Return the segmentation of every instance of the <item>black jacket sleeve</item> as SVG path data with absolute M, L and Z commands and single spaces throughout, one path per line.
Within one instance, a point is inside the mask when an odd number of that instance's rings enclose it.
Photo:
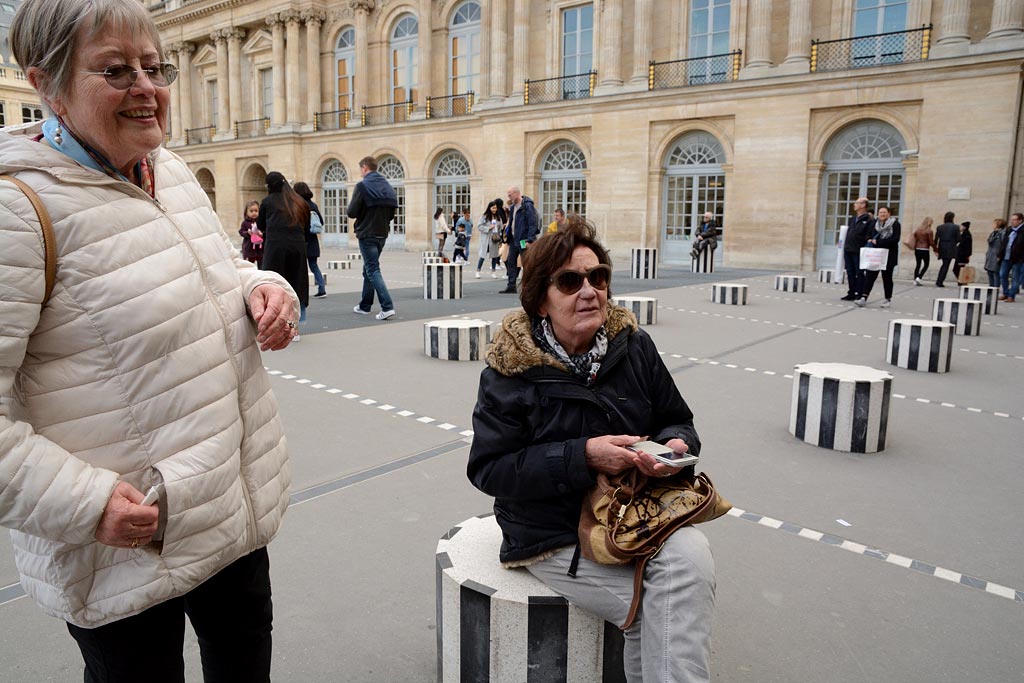
M 347 217 L 354 219 L 358 219 L 362 214 L 365 208 L 361 183 L 355 186 L 352 196 L 347 207 Z

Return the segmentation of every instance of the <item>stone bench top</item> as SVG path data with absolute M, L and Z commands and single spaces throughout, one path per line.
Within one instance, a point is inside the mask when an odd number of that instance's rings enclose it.
M 891 373 L 866 366 L 838 363 L 811 362 L 796 365 L 795 370 L 799 373 L 807 374 L 812 376 L 851 382 L 876 381 L 882 381 L 894 377 Z
M 445 320 L 435 320 L 424 323 L 425 326 L 430 327 L 452 328 L 463 329 L 472 329 L 486 327 L 491 324 L 487 321 L 476 319 L 449 319 Z
M 652 297 L 641 296 L 627 295 L 616 295 L 612 297 L 613 301 L 628 301 L 632 302 L 636 301 L 645 302 L 656 302 L 658 298 Z
M 437 548 L 438 560 L 447 575 L 462 585 L 469 581 L 474 582 L 466 586 L 478 590 L 483 587 L 496 598 L 513 602 L 528 603 L 531 597 L 562 598 L 522 568 L 508 569 L 503 568 L 498 559 L 502 535 L 493 514 L 466 520 L 450 531 L 439 541 Z M 442 558 L 442 554 L 446 555 L 447 562 Z
M 938 298 L 934 299 L 934 302 L 943 302 L 960 304 L 973 305 L 981 305 L 985 302 L 979 300 L 956 298 Z
M 890 319 L 890 325 L 896 323 L 908 326 L 929 327 L 954 327 L 949 322 L 942 321 L 919 319 Z

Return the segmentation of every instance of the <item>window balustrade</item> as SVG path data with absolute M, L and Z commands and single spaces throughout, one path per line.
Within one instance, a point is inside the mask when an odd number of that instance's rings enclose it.
M 733 81 L 738 78 L 742 51 L 738 51 L 708 56 L 660 62 L 650 61 L 648 72 L 648 90 L 660 89 L 712 84 Z
M 582 99 L 592 97 L 597 77 L 597 72 L 593 70 L 585 73 L 545 79 L 534 80 L 526 79 L 524 90 L 524 105 L 567 100 Z
M 927 60 L 930 46 L 931 25 L 915 29 L 826 41 L 812 41 L 811 49 L 810 70 L 814 72 L 831 71 L 915 62 Z

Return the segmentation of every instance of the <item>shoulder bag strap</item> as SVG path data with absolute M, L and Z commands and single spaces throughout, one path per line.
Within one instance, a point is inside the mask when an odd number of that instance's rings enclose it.
M 10 181 L 19 188 L 31 203 L 39 221 L 43 236 L 45 265 L 45 290 L 42 305 L 46 304 L 50 297 L 56 281 L 56 242 L 52 222 L 48 213 L 40 198 L 27 184 L 13 176 L 4 174 L 0 176 L 0 180 Z

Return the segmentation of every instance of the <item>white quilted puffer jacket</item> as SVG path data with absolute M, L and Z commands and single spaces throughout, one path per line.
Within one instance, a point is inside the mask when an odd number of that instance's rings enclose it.
M 0 396 L 11 397 L 0 403 L 0 525 L 10 528 L 23 587 L 49 613 L 82 627 L 94 627 L 128 616 L 185 593 L 238 558 L 267 544 L 277 531 L 288 501 L 290 474 L 283 429 L 247 309 L 248 296 L 256 286 L 270 282 L 290 290 L 283 279 L 243 261 L 229 241 L 197 180 L 179 157 L 163 149 L 154 153 L 157 202 L 137 187 L 82 167 L 45 144 L 33 141 L 40 123 L 0 131 L 0 173 L 16 174 L 39 194 L 53 219 L 57 244 L 57 284 L 43 309 L 44 253 L 37 217 L 27 199 L 11 183 L 0 183 Z M 95 541 L 94 532 L 118 479 L 144 492 L 154 483 L 165 483 L 167 520 L 163 545 L 131 549 L 113 548 Z

